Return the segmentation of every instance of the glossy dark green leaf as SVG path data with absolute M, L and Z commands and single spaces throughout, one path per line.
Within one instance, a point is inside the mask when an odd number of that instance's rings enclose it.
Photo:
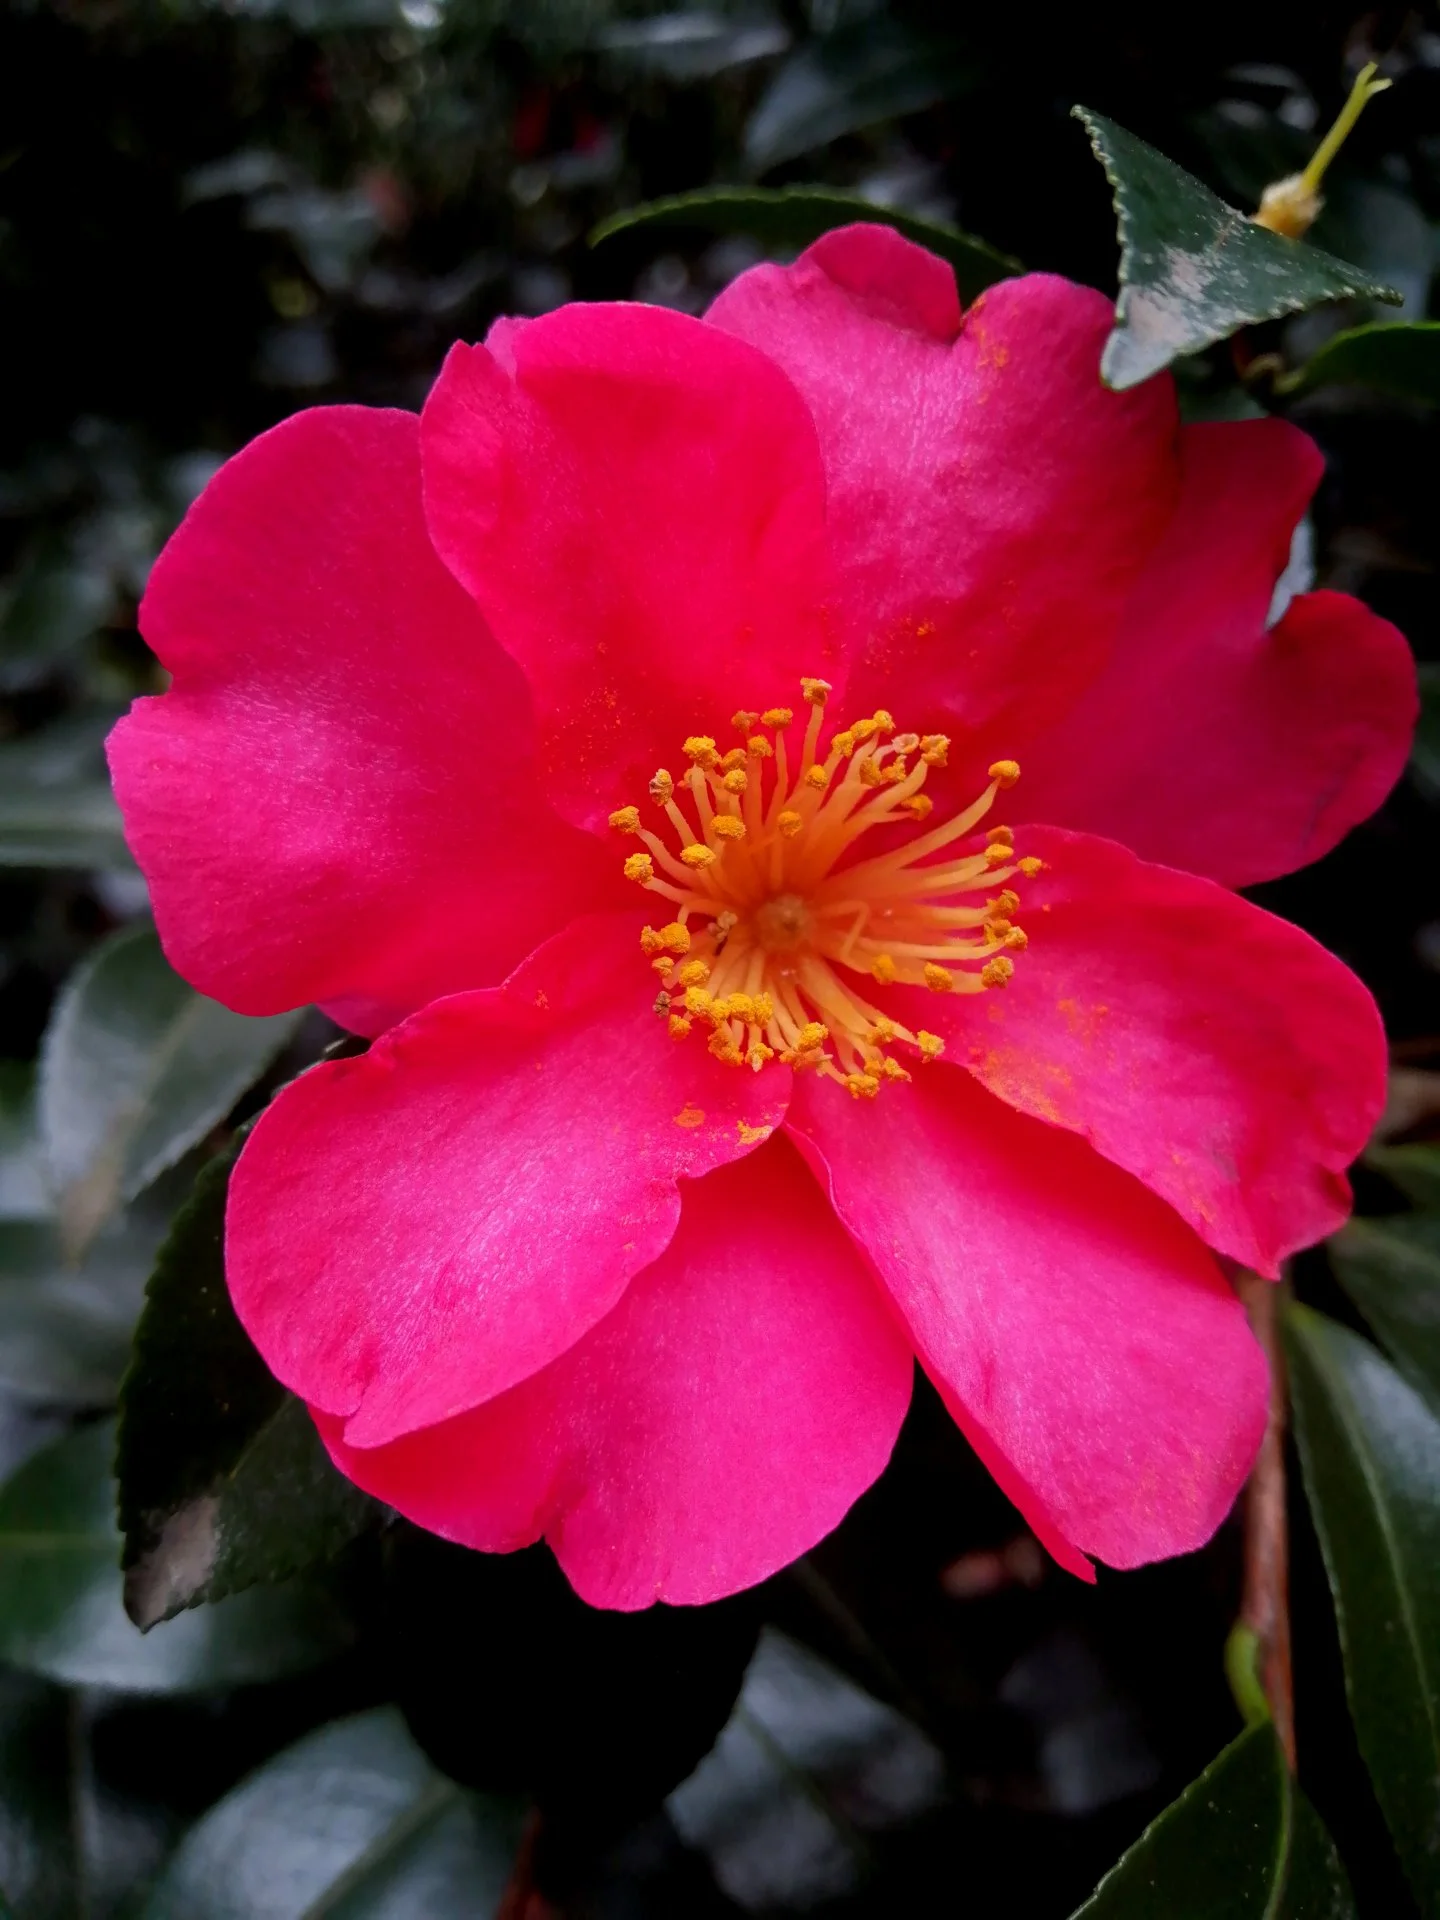
M 751 171 L 759 173 L 843 136 L 963 95 L 981 83 L 984 70 L 951 40 L 922 33 L 884 12 L 871 14 L 801 46 L 779 66 L 754 109 L 744 135 L 744 154 Z
M 496 1912 L 511 1871 L 519 1830 L 518 1812 L 511 1804 L 468 1793 L 433 1768 L 409 1736 L 397 1709 L 383 1708 L 322 1727 L 263 1766 L 217 1804 L 188 1834 L 140 1908 L 139 1920 L 321 1920 L 416 1920 L 419 1915 L 486 1917 Z
M 142 1692 L 183 1692 L 268 1680 L 305 1668 L 344 1649 L 351 1637 L 350 1624 L 324 1591 L 303 1586 L 256 1590 L 182 1617 L 144 1636 L 126 1617 L 121 1599 L 120 1538 L 113 1517 L 113 1425 L 107 1422 L 80 1429 L 32 1456 L 0 1490 L 0 1661 L 65 1684 Z
M 120 814 L 104 767 L 103 740 L 115 714 L 82 712 L 0 747 L 0 866 L 132 870 L 134 863 L 124 840 Z
M 1184 357 L 1231 335 L 1242 327 L 1355 295 L 1396 303 L 1400 296 L 1362 271 L 1304 242 L 1289 240 L 1258 226 L 1162 154 L 1103 116 L 1079 106 L 1073 110 L 1084 125 L 1114 192 L 1121 252 L 1116 322 L 1102 355 L 1101 376 L 1111 388 L 1126 390 Z
M 1373 1220 L 1354 1219 L 1328 1242 L 1328 1251 L 1337 1276 L 1402 1373 L 1440 1415 L 1440 1215 L 1415 1215 Z M 1436 1163 L 1431 1176 L 1440 1175 L 1440 1153 L 1432 1150 Z
M 70 1704 L 62 1690 L 28 1676 L 0 1671 L 0 1884 L 26 1920 L 75 1920 L 77 1901 Z
M 42 1050 L 38 1090 L 40 1129 L 57 1194 L 61 1227 L 69 1248 L 83 1248 L 106 1218 L 174 1163 L 220 1121 L 295 1031 L 298 1013 L 258 1020 L 237 1014 L 194 991 L 168 965 L 152 927 L 139 925 L 112 935 L 73 973 L 57 1003 Z
M 113 1406 L 129 1358 L 131 1337 L 141 1307 L 145 1283 L 169 1221 L 161 1196 L 146 1195 L 117 1220 L 108 1224 L 77 1263 L 68 1257 L 52 1221 L 0 1220 L 0 1385 L 24 1399 L 94 1407 Z
M 1296 397 L 1329 385 L 1357 385 L 1400 398 L 1440 405 L 1440 322 L 1398 323 L 1373 324 L 1342 331 L 1320 348 L 1306 364 L 1278 383 L 1279 391 Z
M 118 1451 L 121 1524 L 125 1533 L 125 1599 L 132 1619 L 145 1628 L 201 1601 L 212 1601 L 262 1581 L 274 1582 L 332 1557 L 381 1511 L 333 1468 L 303 1406 L 274 1380 L 236 1318 L 223 1277 L 223 1219 L 229 1175 L 240 1141 L 202 1171 L 154 1266 L 122 1396 Z
M 7 691 L 27 686 L 64 661 L 101 622 L 110 609 L 113 593 L 109 572 L 67 536 L 43 533 L 29 545 L 13 575 L 0 588 L 0 688 Z
M 1416 1207 L 1440 1213 L 1440 1144 L 1427 1143 L 1373 1146 L 1365 1152 L 1365 1163 L 1383 1174 L 1408 1196 Z
M 1425 1913 L 1440 1909 L 1440 1422 L 1427 1404 L 1366 1340 L 1309 1309 L 1293 1306 L 1286 1315 L 1286 1341 L 1299 1454 L 1332 1590 L 1344 1659 L 1348 1697 L 1360 1745 L 1403 1865 Z
M 720 233 L 744 232 L 767 244 L 799 249 L 836 227 L 864 221 L 886 224 L 950 262 L 962 296 L 967 302 L 989 285 L 1024 270 L 1019 263 L 954 227 L 875 204 L 853 195 L 822 187 L 792 186 L 779 189 L 747 188 L 707 188 L 650 202 L 615 214 L 594 229 L 590 242 L 597 244 L 614 234 L 643 228 L 687 228 Z
M 1230 1745 L 1150 1827 L 1103 1879 L 1094 1895 L 1077 1911 L 1076 1920 L 1239 1920 L 1353 1920 L 1355 1909 L 1350 1886 L 1326 1831 L 1291 1779 L 1271 1724 L 1250 1728 Z
M 1411 771 L 1417 785 L 1432 800 L 1440 802 L 1440 662 L 1421 662 L 1417 670 L 1420 698 L 1420 714 L 1411 757 Z
M 53 1206 L 46 1182 L 44 1156 L 35 1112 L 34 1070 L 28 1063 L 0 1061 L 0 1221 L 36 1221 L 50 1218 Z
M 809 1650 L 769 1628 L 763 1631 L 732 1715 L 710 1754 L 665 1803 L 672 1820 L 688 1843 L 706 1855 L 723 1890 L 747 1912 L 803 1909 L 854 1891 L 871 1860 L 873 1833 L 916 1817 L 942 1796 L 944 1768 L 941 1756 L 922 1733 L 894 1708 L 875 1699 Z

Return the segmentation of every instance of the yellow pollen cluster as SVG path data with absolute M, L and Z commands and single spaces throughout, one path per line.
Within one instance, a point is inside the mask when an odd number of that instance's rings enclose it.
M 683 741 L 684 773 L 657 770 L 649 785 L 653 826 L 633 804 L 614 810 L 609 825 L 643 845 L 624 861 L 625 875 L 669 903 L 674 918 L 642 930 L 639 945 L 662 981 L 655 1008 L 677 1041 L 700 1027 L 715 1058 L 758 1071 L 772 1059 L 831 1078 L 858 1100 L 873 1100 L 887 1081 L 908 1081 L 908 1068 L 887 1049 L 899 1045 L 921 1066 L 944 1053 L 943 1038 L 875 1007 L 867 996 L 871 986 L 920 988 L 936 995 L 973 994 L 1007 985 L 1028 937 L 1014 921 L 1020 897 L 1005 881 L 1042 872 L 1045 862 L 1017 855 L 1010 826 L 981 826 L 995 799 L 1021 777 L 1017 762 L 997 759 L 979 796 L 942 824 L 917 831 L 935 809 L 925 780 L 947 764 L 951 743 L 946 735 L 897 732 L 894 716 L 882 709 L 834 729 L 822 745 L 830 683 L 810 677 L 800 682 L 807 722 L 798 748 L 786 737 L 795 709 L 737 710 L 731 723 L 745 744 L 723 751 L 708 734 Z M 866 859 L 856 845 L 868 830 L 882 826 L 912 828 L 909 840 Z

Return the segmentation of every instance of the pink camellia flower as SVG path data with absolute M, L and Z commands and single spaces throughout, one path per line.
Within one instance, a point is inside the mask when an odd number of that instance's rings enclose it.
M 342 1470 L 427 1529 L 487 1551 L 548 1538 L 578 1592 L 600 1606 L 706 1601 L 766 1577 L 829 1531 L 887 1463 L 920 1362 L 994 1476 L 1059 1562 L 1084 1577 L 1197 1547 L 1223 1518 L 1258 1446 L 1266 1370 L 1216 1255 L 1268 1272 L 1345 1217 L 1346 1172 L 1382 1104 L 1383 1038 L 1372 999 L 1336 958 L 1230 890 L 1311 862 L 1380 801 L 1400 771 L 1415 708 L 1412 664 L 1397 633 L 1346 596 L 1311 592 L 1267 626 L 1271 595 L 1320 465 L 1310 441 L 1280 421 L 1180 427 L 1168 378 L 1117 396 L 1097 378 L 1109 303 L 1052 277 L 1006 281 L 962 314 L 949 268 L 886 229 L 855 226 L 737 280 L 703 320 L 637 305 L 572 306 L 453 349 L 421 415 L 339 406 L 296 415 L 221 471 L 156 564 L 142 622 L 174 685 L 121 721 L 110 742 L 115 782 L 170 959 L 197 988 L 250 1015 L 316 1002 L 375 1045 L 302 1075 L 263 1114 L 232 1177 L 226 1254 L 235 1307 L 276 1376 L 305 1399 Z

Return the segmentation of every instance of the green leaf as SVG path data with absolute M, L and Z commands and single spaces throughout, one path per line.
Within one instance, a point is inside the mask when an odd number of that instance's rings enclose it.
M 873 1832 L 918 1816 L 941 1799 L 945 1763 L 925 1735 L 894 1708 L 872 1697 L 814 1653 L 770 1627 L 763 1629 L 735 1708 L 713 1749 L 664 1804 L 686 1843 L 707 1855 L 720 1887 L 747 1912 L 807 1909 L 856 1888 L 873 1862 Z
M 140 1312 L 145 1282 L 168 1224 L 166 1196 L 146 1196 L 100 1234 L 78 1264 L 68 1259 L 55 1226 L 49 1221 L 0 1220 L 0 1384 L 20 1398 L 99 1408 L 113 1406 L 129 1357 L 132 1332 Z
M 38 1100 L 42 1136 L 58 1196 L 61 1226 L 68 1247 L 82 1249 L 117 1207 L 143 1189 L 220 1121 L 295 1031 L 299 1013 L 252 1020 L 196 993 L 168 966 L 152 927 L 138 926 L 111 935 L 72 975 L 57 1002 L 42 1050 Z
M 119 1511 L 125 1537 L 125 1600 L 132 1620 L 145 1629 L 199 1602 L 216 1600 L 259 1582 L 275 1582 L 331 1558 L 382 1511 L 333 1468 L 304 1406 L 275 1381 L 238 1321 L 225 1286 L 222 1224 L 229 1176 L 242 1141 L 203 1169 L 155 1262 L 122 1396 L 118 1447 Z
M 0 1884 L 26 1920 L 74 1920 L 79 1910 L 73 1802 L 72 1734 L 68 1699 L 58 1688 L 17 1673 L 0 1672 Z
M 1431 800 L 1440 801 L 1440 662 L 1421 662 L 1417 669 L 1420 698 L 1420 713 L 1409 767 L 1416 783 Z
M 1082 122 L 1113 189 L 1121 252 L 1116 322 L 1102 355 L 1101 374 L 1106 384 L 1119 391 L 1133 387 L 1181 357 L 1223 340 L 1243 327 L 1355 295 L 1397 304 L 1401 296 L 1360 270 L 1304 242 L 1289 240 L 1255 224 L 1163 155 L 1100 114 L 1078 106 L 1073 111 Z
M 133 870 L 134 863 L 124 839 L 121 817 L 104 767 L 103 740 L 116 716 L 110 712 L 75 714 L 40 731 L 0 745 L 0 866 L 19 867 Z
M 137 1692 L 184 1692 L 269 1680 L 308 1667 L 343 1650 L 352 1637 L 349 1622 L 323 1590 L 300 1585 L 250 1592 L 173 1621 L 144 1636 L 127 1618 L 121 1601 L 120 1537 L 113 1518 L 113 1488 L 109 1468 L 114 1446 L 114 1424 L 105 1422 L 80 1429 L 32 1456 L 0 1490 L 0 1661 L 72 1686 L 97 1686 Z
M 1293 1782 L 1271 1724 L 1249 1728 L 1219 1756 L 1179 1798 L 1158 1817 L 1101 1882 L 1094 1895 L 1076 1913 L 1077 1920 L 1216 1920 L 1353 1920 L 1355 1908 L 1348 1881 L 1325 1828 Z
M 40 1141 L 34 1101 L 34 1069 L 27 1063 L 0 1061 L 0 1221 L 49 1219 L 51 1203 L 46 1181 L 43 1150 Z
M 1432 1410 L 1440 1417 L 1440 1216 L 1417 1215 L 1374 1220 L 1352 1220 L 1327 1243 L 1336 1276 L 1411 1385 L 1429 1399 Z M 1440 1173 L 1440 1154 L 1432 1149 L 1432 1178 Z
M 617 233 L 644 228 L 688 228 L 721 233 L 744 232 L 771 246 L 804 247 L 826 232 L 858 221 L 886 224 L 945 259 L 953 266 L 962 298 L 969 302 L 988 286 L 1024 270 L 1019 263 L 959 229 L 864 200 L 857 196 L 822 187 L 791 186 L 778 189 L 713 187 L 660 199 L 614 214 L 591 231 L 592 246 Z
M 1416 1207 L 1440 1212 L 1440 1144 L 1414 1143 L 1415 1144 L 1371 1146 L 1364 1155 L 1365 1164 L 1382 1173 L 1409 1198 Z
M 1340 332 L 1322 346 L 1302 367 L 1276 382 L 1278 392 L 1299 397 L 1327 385 L 1358 385 L 1404 399 L 1440 404 L 1440 322 L 1396 322 L 1371 324 Z
M 780 65 L 753 111 L 744 136 L 744 154 L 750 169 L 757 174 L 848 134 L 916 112 L 975 89 L 984 72 L 954 41 L 918 32 L 899 19 L 874 13 L 803 45 Z
M 1293 1306 L 1286 1315 L 1286 1342 L 1300 1459 L 1335 1602 L 1351 1712 L 1361 1748 L 1403 1865 L 1424 1911 L 1440 1908 L 1440 1419 L 1366 1340 L 1309 1309 Z
M 114 594 L 108 570 L 82 551 L 73 537 L 52 532 L 39 535 L 27 548 L 15 572 L 0 590 L 0 689 L 8 691 L 30 685 L 66 659 L 108 615 Z
M 323 1726 L 259 1769 L 217 1804 L 187 1835 L 140 1908 L 138 1920 L 367 1920 L 412 1920 L 422 1914 L 480 1917 L 496 1913 L 510 1874 L 519 1833 L 518 1811 L 508 1803 L 469 1793 L 434 1769 L 408 1734 L 398 1710 L 386 1707 Z

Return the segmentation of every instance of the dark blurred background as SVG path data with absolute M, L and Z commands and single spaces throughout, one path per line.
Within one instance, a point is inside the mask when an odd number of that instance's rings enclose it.
M 639 230 L 590 246 L 593 225 L 633 203 L 714 183 L 818 181 L 963 227 L 1028 264 L 1113 289 L 1117 247 L 1108 190 L 1068 109 L 1080 100 L 1142 135 L 1243 209 L 1305 160 L 1367 57 L 1393 78 L 1337 163 L 1315 240 L 1403 290 L 1407 319 L 1429 312 L 1440 207 L 1440 17 L 1428 9 L 1248 4 L 984 8 L 836 0 L 673 8 L 552 0 L 4 0 L 0 28 L 0 1045 L 17 1104 L 60 985 L 101 936 L 144 912 L 144 889 L 119 848 L 95 753 L 113 715 L 156 680 L 134 618 L 149 563 L 187 503 L 226 454 L 296 408 L 338 400 L 418 407 L 450 341 L 571 299 L 636 298 L 697 311 L 761 250 L 742 234 Z M 362 1543 L 339 1573 L 355 1624 L 351 1650 L 285 1682 L 153 1697 L 0 1672 L 0 1883 L 23 1920 L 148 1913 L 146 1887 L 178 1836 L 245 1773 L 313 1726 L 398 1695 L 431 1758 L 469 1784 L 547 1797 L 540 1875 L 567 1912 L 624 1915 L 778 1912 L 1062 1916 L 1238 1727 L 1220 1656 L 1237 1607 L 1240 1547 L 1233 1525 L 1201 1556 L 1082 1587 L 1044 1563 L 938 1406 L 922 1394 L 890 1473 L 811 1560 L 707 1627 L 680 1664 L 636 1630 L 585 1616 L 539 1551 L 497 1569 L 416 1539 Z M 1427 1069 L 1440 1065 L 1440 869 L 1434 837 L 1440 746 L 1434 730 L 1387 808 L 1314 870 L 1263 890 L 1264 904 L 1302 923 L 1352 964 L 1379 995 L 1423 1131 Z M 1317 581 L 1359 594 L 1404 630 L 1425 662 L 1439 658 L 1440 441 L 1434 409 L 1334 390 L 1291 407 L 1330 462 L 1308 542 Z M 1295 1504 L 1295 1612 L 1302 1777 L 1341 1844 L 1367 1916 L 1412 1914 L 1352 1744 L 1324 1576 L 1302 1504 Z M 750 1824 L 697 1798 L 657 1808 L 729 1711 L 726 1681 L 763 1621 L 775 1670 L 768 1709 L 811 1725 L 807 1778 L 777 1785 L 751 1755 Z M 1244 389 L 1228 346 L 1181 370 L 1186 407 L 1216 413 L 1277 404 L 1262 378 Z M 0 1471 L 72 1417 L 20 1383 L 0 1388 Z M 1301 360 L 1335 327 L 1373 316 L 1357 305 L 1256 331 L 1239 351 Z M 476 1889 L 327 1905 L 314 1913 L 483 1914 L 494 1903 Z M 1312 1300 L 1346 1316 L 1318 1256 L 1299 1275 Z M 866 1720 L 856 1684 L 890 1716 Z

